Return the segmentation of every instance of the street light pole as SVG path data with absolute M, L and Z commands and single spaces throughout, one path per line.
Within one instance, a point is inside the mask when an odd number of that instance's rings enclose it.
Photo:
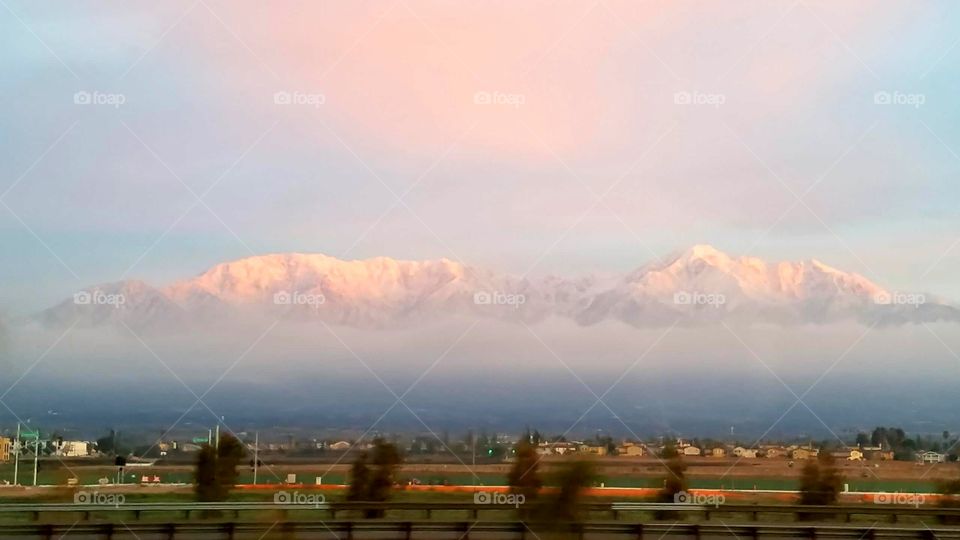
M 259 434 L 257 431 L 255 434 L 254 461 L 254 469 L 253 484 L 255 485 L 257 484 L 258 466 L 258 448 Z
M 19 422 L 17 424 L 17 432 L 15 446 L 15 457 L 14 476 L 14 480 L 13 482 L 14 486 L 18 485 L 19 463 L 20 450 L 21 440 L 21 426 Z
M 38 478 L 38 467 L 39 447 L 40 433 L 39 428 L 35 432 L 36 436 L 35 441 L 35 447 L 34 470 L 33 485 L 36 486 Z

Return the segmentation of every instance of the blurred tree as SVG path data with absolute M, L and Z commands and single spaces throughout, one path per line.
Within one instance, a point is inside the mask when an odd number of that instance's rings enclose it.
M 539 475 L 539 463 L 540 459 L 535 446 L 525 441 L 521 441 L 516 448 L 515 460 L 511 469 L 508 474 L 508 482 L 511 493 L 524 496 L 525 504 L 535 501 L 542 486 L 542 481 Z
M 403 459 L 395 445 L 378 438 L 374 442 L 370 453 L 364 452 L 355 461 L 351 470 L 351 482 L 348 492 L 348 501 L 384 502 L 389 499 L 393 486 L 396 482 L 395 476 Z M 367 518 L 383 517 L 384 511 L 380 509 L 371 509 L 365 512 Z M 372 468 L 368 466 L 368 460 Z
M 804 505 L 831 505 L 836 503 L 842 488 L 843 478 L 836 466 L 834 458 L 827 452 L 821 451 L 816 460 L 808 460 L 801 473 L 800 486 L 801 498 L 800 503 Z
M 547 508 L 549 519 L 569 522 L 578 521 L 583 517 L 578 513 L 584 490 L 591 487 L 596 478 L 595 468 L 591 462 L 579 460 L 566 463 L 560 469 L 556 478 L 557 491 L 551 503 Z
M 215 447 L 208 444 L 203 445 L 198 453 L 195 471 L 194 488 L 197 499 L 202 502 L 221 501 L 226 500 L 236 484 L 239 474 L 237 469 L 246 455 L 246 449 L 237 438 L 230 434 L 221 436 L 219 447 Z

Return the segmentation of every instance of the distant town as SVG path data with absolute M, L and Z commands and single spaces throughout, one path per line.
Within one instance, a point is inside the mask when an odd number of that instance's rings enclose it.
M 908 436 L 902 429 L 878 427 L 869 433 L 861 433 L 852 441 L 764 441 L 752 443 L 660 435 L 646 440 L 620 439 L 599 435 L 586 439 L 569 439 L 564 436 L 545 436 L 535 429 L 518 434 L 468 434 L 456 439 L 445 433 L 441 435 L 427 434 L 401 435 L 368 434 L 360 439 L 340 438 L 321 439 L 284 436 L 260 437 L 259 433 L 241 432 L 234 434 L 252 454 L 281 459 L 333 458 L 347 453 L 371 449 L 375 437 L 389 440 L 414 461 L 418 456 L 432 462 L 446 456 L 455 461 L 492 463 L 510 460 L 521 442 L 530 443 L 540 457 L 561 456 L 579 456 L 669 459 L 675 457 L 750 460 L 758 459 L 800 461 L 818 457 L 823 451 L 839 461 L 913 461 L 924 465 L 958 461 L 958 440 L 947 431 L 938 436 Z M 153 441 L 112 431 L 95 440 L 69 440 L 55 433 L 46 434 L 22 428 L 0 431 L 0 462 L 7 463 L 17 460 L 121 456 L 130 460 L 183 462 L 219 437 L 219 431 L 211 429 L 207 433 L 187 438 L 162 437 Z

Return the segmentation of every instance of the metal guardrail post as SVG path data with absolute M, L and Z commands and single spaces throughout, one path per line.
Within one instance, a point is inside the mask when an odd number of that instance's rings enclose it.
M 405 533 L 405 536 L 406 540 L 411 540 L 412 538 L 412 531 L 413 527 L 411 522 L 407 521 L 404 524 L 403 528 Z

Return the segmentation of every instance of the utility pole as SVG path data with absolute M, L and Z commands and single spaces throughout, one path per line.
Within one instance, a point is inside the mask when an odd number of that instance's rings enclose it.
M 254 465 L 253 484 L 255 485 L 257 484 L 258 466 L 258 448 L 259 434 L 257 431 L 255 434 L 254 461 Z
M 13 482 L 14 486 L 18 485 L 19 461 L 21 440 L 21 426 L 19 422 L 17 424 L 17 432 L 15 444 L 15 457 L 14 478 Z
M 220 436 L 220 427 L 219 422 L 216 427 L 216 439 L 215 448 L 217 449 L 219 448 Z
M 36 436 L 35 441 L 35 449 L 34 468 L 34 472 L 33 485 L 36 486 L 38 482 L 38 463 L 39 451 L 40 433 L 39 428 L 35 431 Z

